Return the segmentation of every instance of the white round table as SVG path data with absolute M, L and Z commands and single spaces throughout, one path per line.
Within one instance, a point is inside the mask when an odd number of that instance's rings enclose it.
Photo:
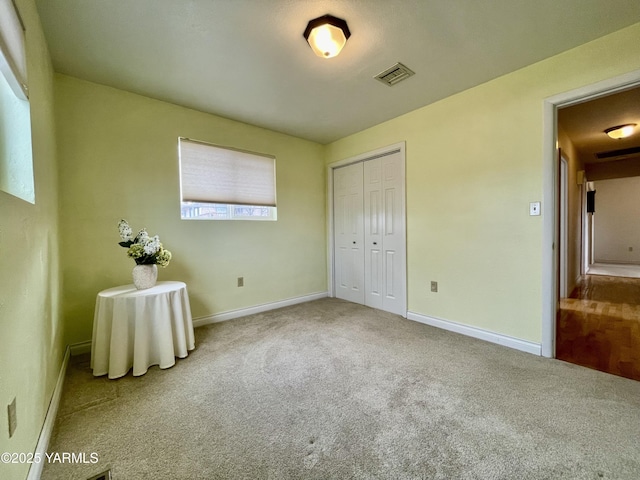
M 133 284 L 107 289 L 97 295 L 94 319 L 91 358 L 91 366 L 94 376 L 108 375 L 110 379 L 122 377 L 133 367 L 133 376 L 144 375 L 150 366 L 157 365 L 162 369 L 174 366 L 176 357 L 183 358 L 196 347 L 189 301 L 185 282 L 164 281 L 149 289 L 137 290 Z

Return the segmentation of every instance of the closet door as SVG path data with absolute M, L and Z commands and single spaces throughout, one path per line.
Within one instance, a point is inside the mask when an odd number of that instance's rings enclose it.
M 335 264 L 335 291 L 336 297 L 357 303 L 364 304 L 364 263 L 363 200 L 363 163 L 358 163 L 334 169 L 334 220 Z
M 400 151 L 364 162 L 364 188 L 365 262 L 364 266 L 365 282 L 365 305 L 402 315 L 406 315 L 406 259 L 405 192 L 404 162 Z
M 365 304 L 374 308 L 383 309 L 384 289 L 383 279 L 384 269 L 383 231 L 384 227 L 383 192 L 381 166 L 381 159 L 377 158 L 363 163 L 364 169 L 364 218 L 365 240 L 365 263 L 364 268 L 365 282 Z

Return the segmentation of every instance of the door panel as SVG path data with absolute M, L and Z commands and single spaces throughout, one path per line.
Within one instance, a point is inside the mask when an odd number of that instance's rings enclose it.
M 364 266 L 365 304 L 373 308 L 382 309 L 384 292 L 383 288 L 384 270 L 383 245 L 384 215 L 382 200 L 382 164 L 379 158 L 363 162 L 365 183 L 363 187 L 365 194 L 364 208 L 365 212 L 365 237 L 364 241 L 367 261 Z
M 385 235 L 394 235 L 394 200 L 397 194 L 396 188 L 387 188 L 385 191 Z
M 406 252 L 404 208 L 404 163 L 400 151 L 392 154 L 364 162 L 365 192 L 365 247 L 367 251 L 380 250 L 381 254 L 374 256 L 370 254 L 365 257 L 372 259 L 365 266 L 365 304 L 374 307 L 402 315 L 406 315 Z M 382 291 L 375 287 L 382 286 Z
M 364 303 L 364 277 L 363 222 L 363 194 L 362 190 L 363 172 L 362 164 L 354 164 L 334 170 L 334 223 L 336 260 L 335 265 L 336 287 L 336 297 L 357 303 Z
M 349 251 L 345 248 L 339 247 L 337 251 L 337 259 L 336 266 L 338 267 L 336 270 L 336 277 L 338 280 L 338 286 L 339 290 L 343 290 L 348 289 L 349 280 L 348 269 L 348 255 Z
M 406 315 L 406 250 L 405 217 L 405 185 L 404 162 L 401 154 L 398 152 L 381 158 L 384 175 L 383 182 L 385 203 L 384 210 L 384 236 L 383 241 L 385 262 L 384 267 L 384 281 L 385 289 L 383 301 L 383 309 L 401 315 Z
M 379 270 L 382 265 L 381 256 L 381 250 L 374 248 L 370 250 L 370 257 L 369 261 L 371 272 L 367 278 L 368 278 L 370 282 L 365 290 L 367 295 L 372 295 L 377 297 L 375 298 L 381 298 L 381 287 L 380 282 L 382 275 Z M 367 305 L 372 306 L 369 302 Z
M 395 278 L 394 277 L 394 267 L 397 263 L 396 258 L 396 252 L 387 250 L 386 252 L 385 277 L 386 284 L 385 287 L 385 298 L 391 300 L 396 300 L 394 285 Z
M 378 235 L 380 232 L 381 209 L 380 192 L 379 190 L 369 191 L 368 216 L 369 223 L 366 229 L 369 235 Z

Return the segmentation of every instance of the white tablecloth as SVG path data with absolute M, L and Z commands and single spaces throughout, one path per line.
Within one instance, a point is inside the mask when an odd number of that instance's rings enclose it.
M 94 376 L 107 375 L 111 379 L 124 376 L 133 366 L 133 376 L 144 375 L 150 366 L 157 365 L 161 368 L 169 368 L 175 364 L 175 357 L 185 358 L 195 347 L 194 333 L 189 301 L 185 282 L 164 281 L 149 289 L 138 290 L 132 285 L 121 286 L 102 291 L 97 296 L 94 320 L 91 359 L 91 366 Z

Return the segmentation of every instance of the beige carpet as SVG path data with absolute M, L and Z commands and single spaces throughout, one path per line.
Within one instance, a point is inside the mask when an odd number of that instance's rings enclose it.
M 69 367 L 61 408 L 49 451 L 98 453 L 98 464 L 48 464 L 42 479 L 85 479 L 110 467 L 114 480 L 175 479 L 640 479 L 640 383 L 554 360 L 549 360 L 416 323 L 389 314 L 331 298 L 196 329 L 197 350 L 166 371 L 153 366 L 145 376 L 110 380 L 92 377 L 86 356 Z

